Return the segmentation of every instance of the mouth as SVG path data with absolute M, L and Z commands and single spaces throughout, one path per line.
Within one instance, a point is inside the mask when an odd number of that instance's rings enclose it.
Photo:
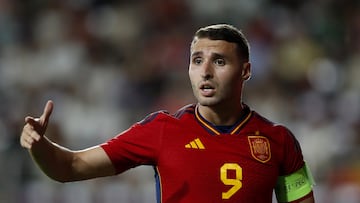
M 202 95 L 207 97 L 212 96 L 215 94 L 215 87 L 211 84 L 205 83 L 207 84 L 201 84 L 199 88 Z
M 200 88 L 201 90 L 206 91 L 210 91 L 214 89 L 215 88 L 210 85 L 201 85 Z

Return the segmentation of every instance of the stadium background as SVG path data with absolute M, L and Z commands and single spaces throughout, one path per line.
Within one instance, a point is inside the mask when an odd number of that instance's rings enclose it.
M 231 0 L 222 1 L 214 0 L 119 0 L 81 0 L 77 1 L 63 0 L 46 1 L 42 0 L 0 0 L 0 203 L 33 203 L 38 202 L 75 203 L 155 203 L 153 174 L 151 167 L 141 167 L 119 176 L 67 184 L 62 184 L 49 180 L 34 166 L 25 150 L 21 148 L 18 142 L 25 114 L 39 115 L 47 99 L 54 99 L 55 108 L 48 133 L 52 139 L 72 149 L 79 149 L 99 143 L 115 135 L 154 110 L 167 109 L 171 112 L 185 104 L 194 101 L 187 77 L 189 46 L 193 32 L 201 26 L 217 23 L 230 23 L 242 29 L 250 41 L 254 77 L 246 84 L 245 101 L 259 112 L 275 121 L 286 124 L 295 134 L 302 146 L 305 158 L 313 171 L 317 185 L 315 190 L 317 203 L 360 203 L 360 195 L 360 2 L 355 0 L 290 0 L 251 0 L 247 1 Z

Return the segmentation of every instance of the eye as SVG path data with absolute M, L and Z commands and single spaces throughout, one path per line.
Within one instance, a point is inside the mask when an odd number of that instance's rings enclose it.
M 195 57 L 195 59 L 194 57 L 192 61 L 194 65 L 195 64 L 198 65 L 202 63 L 202 61 L 203 61 L 201 57 Z
M 215 59 L 214 63 L 219 66 L 224 66 L 226 63 L 224 59 L 218 58 L 219 59 Z

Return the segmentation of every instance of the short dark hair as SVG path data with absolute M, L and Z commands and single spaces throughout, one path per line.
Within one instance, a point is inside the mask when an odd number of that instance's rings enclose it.
M 213 40 L 222 40 L 233 43 L 236 43 L 238 48 L 239 53 L 242 58 L 248 61 L 249 61 L 250 55 L 250 47 L 248 41 L 242 31 L 231 25 L 227 24 L 214 24 L 216 25 L 212 25 L 201 28 L 196 32 L 193 38 L 192 44 L 198 39 L 203 38 L 207 38 Z

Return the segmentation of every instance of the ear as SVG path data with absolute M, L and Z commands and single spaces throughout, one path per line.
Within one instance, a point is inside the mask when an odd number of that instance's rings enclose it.
M 244 81 L 249 80 L 251 76 L 251 66 L 250 62 L 245 62 L 243 63 L 242 72 L 242 77 Z

